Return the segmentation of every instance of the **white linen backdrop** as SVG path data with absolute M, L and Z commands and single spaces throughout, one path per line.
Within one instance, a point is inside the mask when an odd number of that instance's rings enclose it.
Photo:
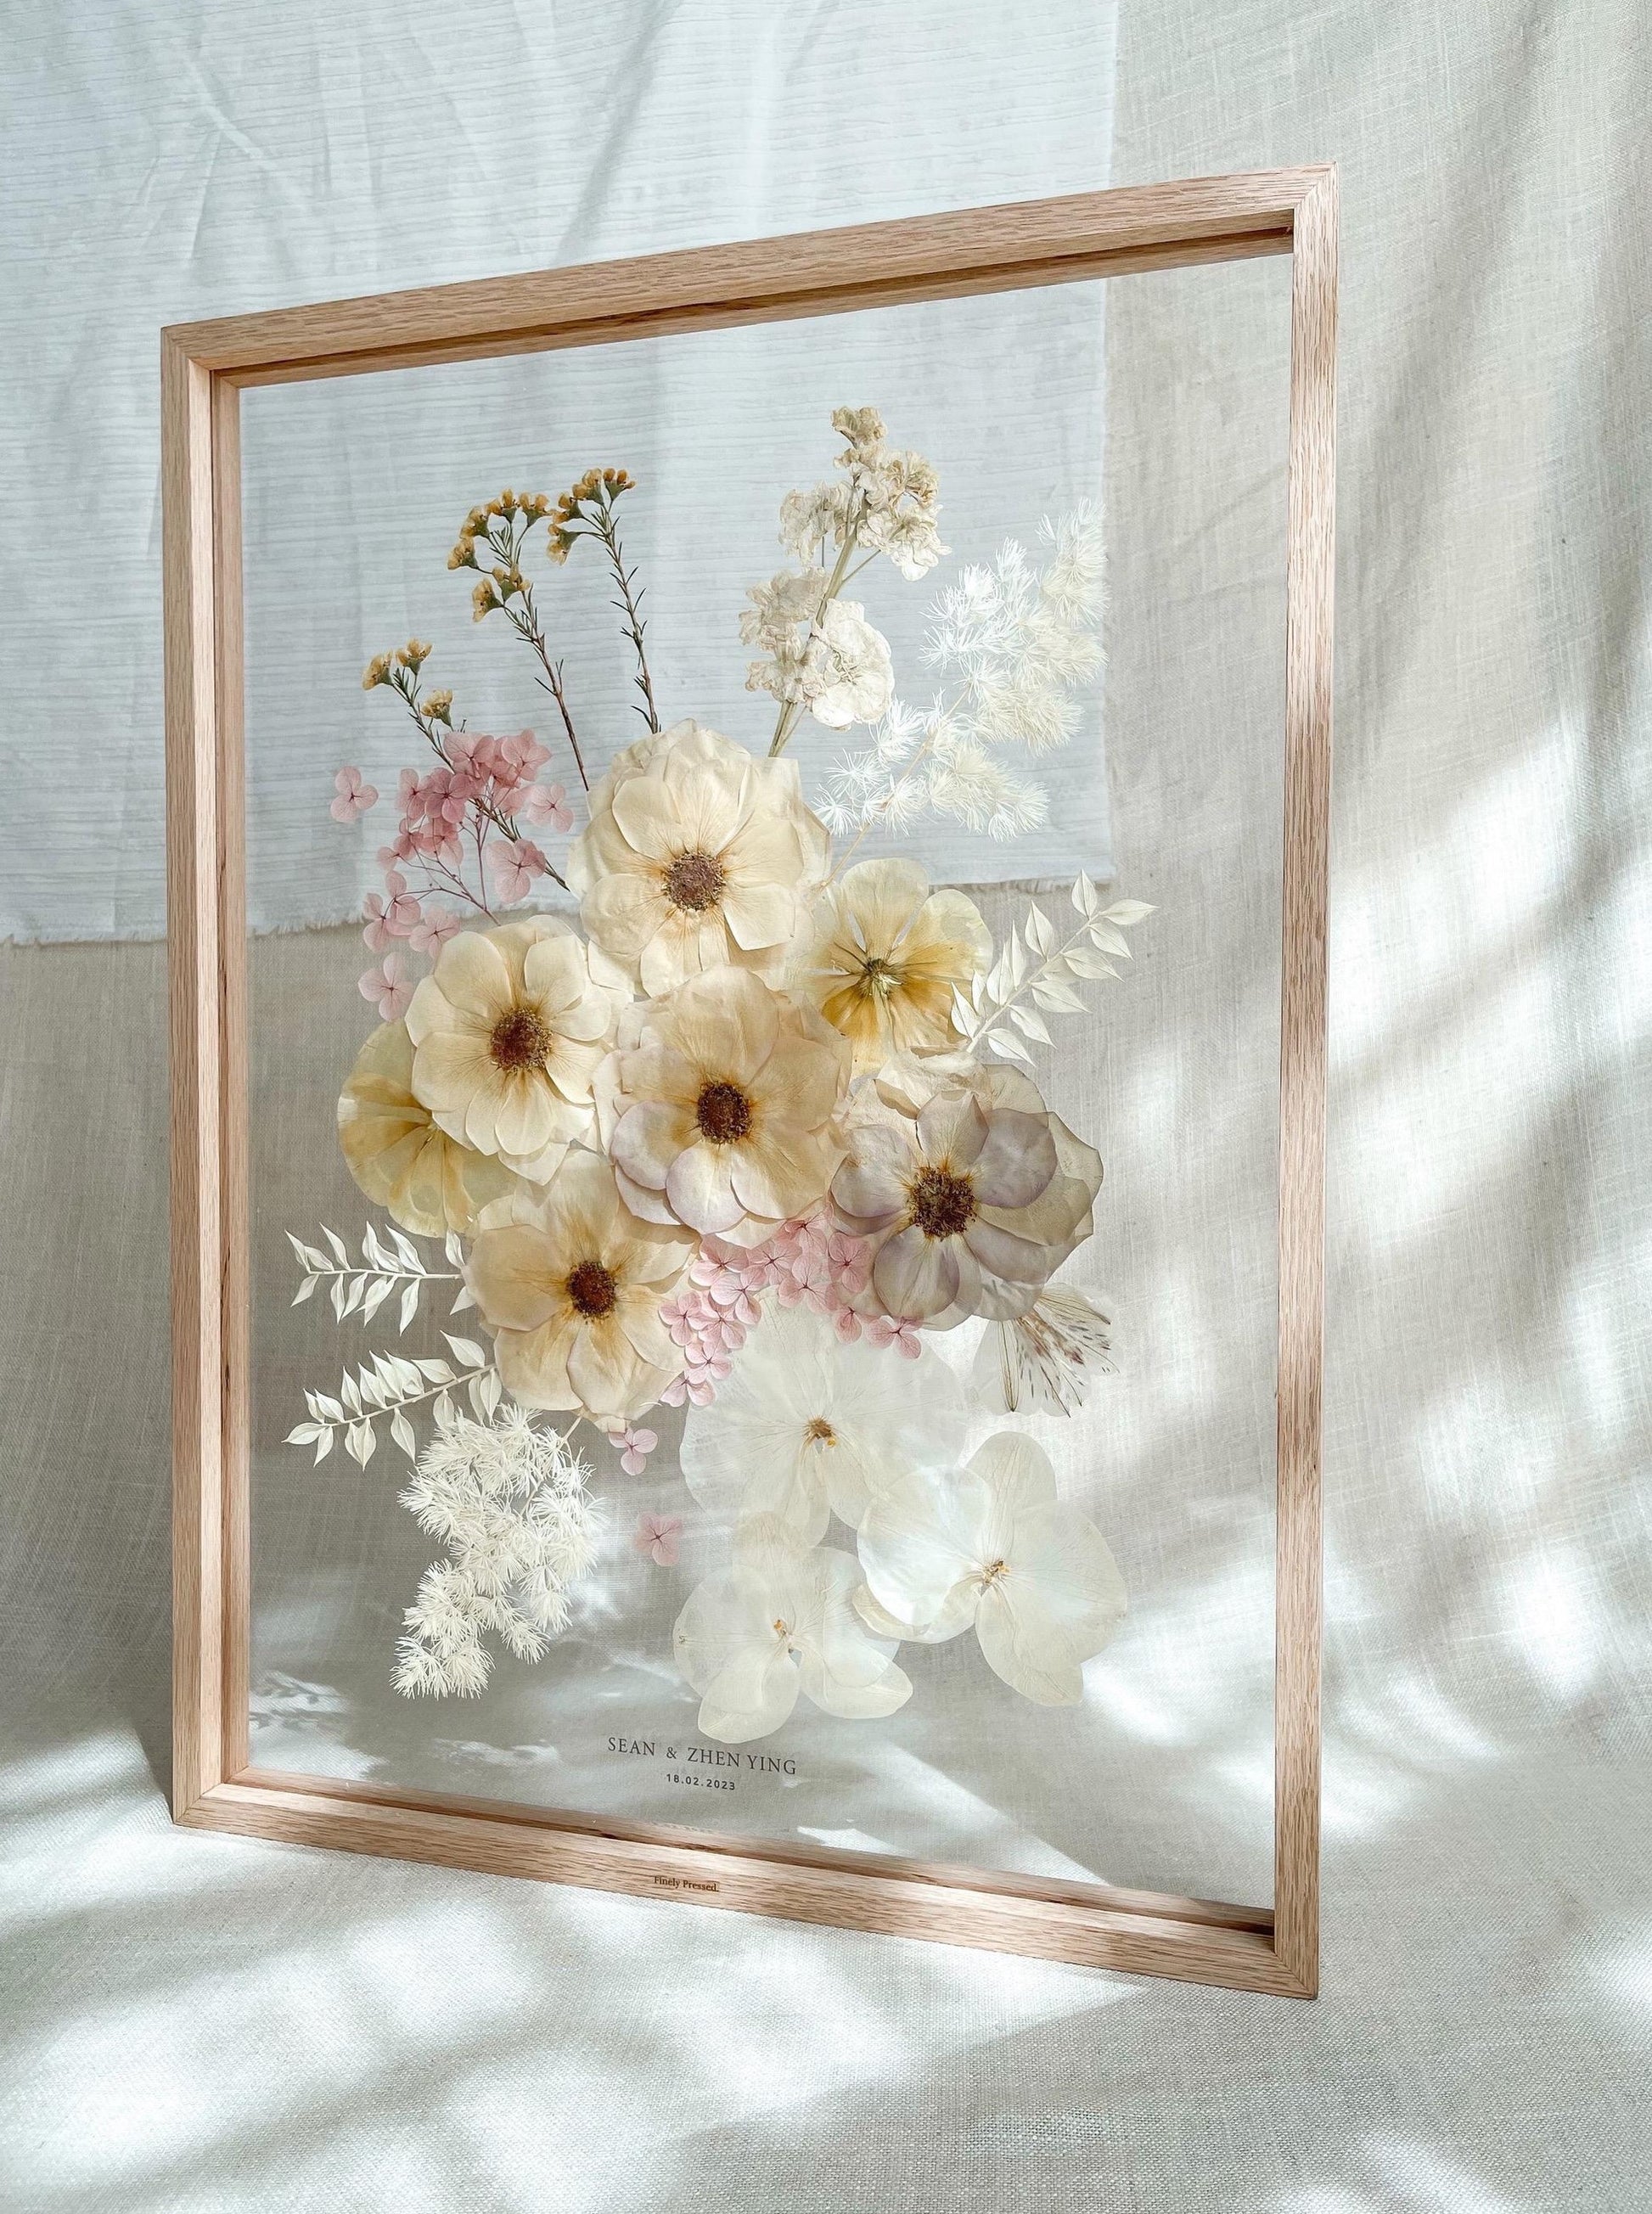
M 683 4 L 258 11 L 156 0 L 55 16 L 0 8 L 0 653 L 4 656 L 9 911 L 21 936 L 144 936 L 160 878 L 154 329 L 162 321 L 319 296 L 1086 187 L 1332 156 L 1343 182 L 1338 688 L 1326 1495 L 1330 1549 L 1325 1997 L 1314 2008 L 203 1836 L 168 1828 L 165 1775 L 164 994 L 156 944 L 33 945 L 3 950 L 3 1113 L 11 1296 L 0 1305 L 7 1422 L 0 1674 L 7 1686 L 0 2181 L 28 2214 L 1121 2207 L 1135 2214 L 1630 2214 L 1645 2204 L 1652 1965 L 1643 1190 L 1651 872 L 1644 124 L 1652 83 L 1640 0 L 1203 0 L 1170 7 Z M 1106 328 L 1110 496 L 1153 485 L 1167 404 L 1258 342 L 1245 291 L 1212 290 L 1208 330 L 1159 279 L 1111 287 Z M 1174 672 L 1187 641 L 1217 674 L 1253 616 L 1220 573 L 1159 605 L 1115 566 L 1113 682 Z M 1221 1743 L 1196 1629 L 1185 1695 L 1138 1719 L 1170 1761 Z

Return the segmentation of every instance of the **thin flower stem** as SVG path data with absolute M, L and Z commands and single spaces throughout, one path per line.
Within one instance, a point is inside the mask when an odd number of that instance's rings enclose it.
M 532 587 L 524 582 L 523 591 L 525 615 L 519 616 L 516 609 L 507 607 L 505 610 L 520 636 L 531 645 L 545 674 L 535 680 L 551 693 L 560 713 L 583 788 L 590 791 L 590 780 L 562 682 L 560 664 L 552 663 L 533 601 Z
M 452 771 L 453 764 L 438 734 L 437 724 L 419 708 L 413 680 L 398 673 L 392 677 L 392 684 L 404 701 L 411 718 L 444 767 Z M 521 842 L 521 835 L 511 822 L 489 803 L 478 798 L 470 802 L 479 817 L 485 817 L 493 827 L 513 843 Z M 484 897 L 477 899 L 459 879 L 456 886 L 465 898 L 492 919 L 493 913 Z M 545 872 L 566 891 L 570 889 L 562 875 L 548 862 Z M 485 874 L 481 879 L 484 896 L 486 890 Z
M 535 681 L 551 693 L 560 713 L 583 788 L 589 792 L 590 780 L 563 685 L 560 665 L 552 662 L 535 603 L 532 587 L 521 572 L 519 555 L 534 518 L 527 517 L 518 525 L 514 519 L 506 519 L 502 539 L 491 523 L 487 531 L 487 543 L 518 587 L 523 607 L 520 612 L 501 594 L 496 603 L 502 607 L 519 637 L 531 645 L 545 673 Z
M 460 1272 L 382 1269 L 363 1263 L 347 1263 L 307 1269 L 305 1274 L 316 1278 L 344 1277 L 347 1279 L 358 1276 L 397 1281 L 415 1281 L 421 1282 L 462 1281 Z
M 644 649 L 644 623 L 638 609 L 641 593 L 633 596 L 631 587 L 636 572 L 626 570 L 612 505 L 604 488 L 602 501 L 602 517 L 596 527 L 609 560 L 622 598 L 615 604 L 626 618 L 625 629 L 637 657 L 639 673 L 633 680 L 646 704 L 636 711 L 644 714 L 650 731 L 658 734 L 661 727 Z
M 310 1417 L 327 1430 L 348 1428 L 361 1422 L 370 1423 L 383 1416 L 392 1416 L 453 1390 L 456 1385 L 468 1382 L 473 1376 L 484 1375 L 489 1372 L 486 1368 L 462 1371 L 445 1383 L 431 1385 L 427 1390 L 399 1400 L 389 1401 L 382 1408 L 364 1408 L 359 1417 L 347 1413 L 336 1422 L 320 1416 Z

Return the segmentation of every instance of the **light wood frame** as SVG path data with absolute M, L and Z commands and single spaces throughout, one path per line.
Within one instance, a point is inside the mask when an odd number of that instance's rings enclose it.
M 174 1507 L 174 1819 L 187 1826 L 583 1885 L 1303 1997 L 1318 1989 L 1321 1588 L 1320 1419 L 1326 884 L 1332 669 L 1336 176 L 1326 166 L 1104 192 L 289 309 L 165 329 L 162 346 L 171 1050 Z M 604 1820 L 516 1805 L 409 1794 L 250 1767 L 248 1694 L 249 1600 L 248 1177 L 239 399 L 244 388 L 1008 290 L 1276 254 L 1293 255 L 1288 467 L 1278 1293 L 1275 1906 L 1266 1910 Z

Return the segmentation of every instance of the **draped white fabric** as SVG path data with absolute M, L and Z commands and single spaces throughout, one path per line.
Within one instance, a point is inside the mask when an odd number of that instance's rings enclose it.
M 165 1766 L 164 1043 L 159 949 L 92 945 L 7 948 L 1 2193 L 29 2214 L 566 2207 L 572 2214 L 1129 2207 L 1135 2214 L 1637 2214 L 1648 2173 L 1648 48 L 1640 0 L 7 10 L 0 47 L 7 885 L 24 936 L 152 934 L 159 921 L 154 326 L 258 303 L 1093 185 L 1332 157 L 1344 194 L 1326 1519 L 1330 1535 L 1325 1996 L 1315 2009 L 169 1832 L 155 1775 Z M 1244 284 L 1112 287 L 1107 327 L 1108 486 L 1191 494 L 1172 435 L 1189 401 L 1217 421 L 1276 336 Z M 1120 1739 L 1166 1785 L 1163 1848 L 1208 1867 L 1202 1808 L 1266 1778 L 1224 1642 L 1254 1595 L 1218 1573 L 1232 1527 L 1174 1525 L 1190 1635 L 1163 1701 Z M 1271 578 L 1116 541 L 1111 679 L 1143 696 L 1175 680 L 1224 774 L 1224 658 L 1251 651 Z M 1221 1166 L 1212 1093 L 1166 1080 L 1196 1172 Z M 1121 867 L 1151 818 L 1120 794 Z M 321 1562 L 339 1535 L 330 1503 L 303 1535 Z
M 155 2 L 65 19 L 9 11 L 6 131 L 0 149 L 2 501 L 15 523 L 0 548 L 0 610 L 14 700 L 52 734 L 16 746 L 0 889 L 0 934 L 30 939 L 156 936 L 162 929 L 157 332 L 162 322 L 1107 184 L 1115 7 L 1061 0 L 1031 21 L 988 7 L 767 9 L 652 1 L 474 12 L 371 3 L 345 21 L 311 3 L 249 22 L 236 10 Z M 329 839 L 325 810 L 335 768 L 361 760 L 393 789 L 403 738 L 358 682 L 368 656 L 413 633 L 437 640 L 476 729 L 541 724 L 548 704 L 492 627 L 473 641 L 467 592 L 444 566 L 460 518 L 506 483 L 555 493 L 592 462 L 624 462 L 642 481 L 627 534 L 650 589 L 654 651 L 667 706 L 754 738 L 767 728 L 736 627 L 744 588 L 783 566 L 774 528 L 782 493 L 830 473 L 830 407 L 884 400 L 897 442 L 939 450 L 949 544 L 971 560 L 1099 489 L 1103 331 L 1098 287 L 1025 299 L 981 344 L 970 309 L 929 315 L 927 346 L 878 326 L 752 333 L 252 395 L 246 408 L 254 927 L 340 920 L 375 882 L 370 841 Z M 572 635 L 570 686 L 606 759 L 633 720 L 606 595 L 573 577 L 541 588 Z M 1109 865 L 1095 700 L 1055 778 L 1055 817 L 1083 830 L 1092 870 Z M 915 656 L 932 587 L 887 573 L 871 613 L 895 618 L 903 684 L 923 702 L 930 680 Z M 961 838 L 952 872 L 968 880 L 1048 876 L 1058 865 L 1055 835 L 1009 847 Z

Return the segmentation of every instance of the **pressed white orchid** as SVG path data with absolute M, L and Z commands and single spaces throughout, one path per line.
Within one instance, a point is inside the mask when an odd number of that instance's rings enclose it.
M 472 1230 L 480 1209 L 511 1188 L 513 1174 L 499 1159 L 462 1145 L 440 1128 L 412 1090 L 413 1048 L 404 1021 L 383 1024 L 370 1034 L 357 1058 L 337 1105 L 340 1144 L 351 1174 L 366 1197 L 384 1207 L 396 1223 L 416 1236 L 435 1237 Z
M 857 1073 L 876 1070 L 896 1051 L 936 1052 L 960 1043 L 953 1017 L 954 994 L 964 994 L 992 959 L 992 939 L 976 907 L 964 893 L 951 889 L 932 891 L 924 868 L 911 859 L 890 859 L 860 863 L 817 901 L 813 917 L 815 941 L 793 969 L 793 980 L 852 1043 Z
M 844 1343 L 830 1319 L 804 1306 L 780 1310 L 768 1304 L 711 1403 L 689 1412 L 679 1455 L 682 1476 L 701 1503 L 742 1517 L 770 1513 L 809 1544 L 824 1536 L 830 1514 L 857 1527 L 876 1494 L 913 1469 L 955 1466 L 967 1422 L 963 1391 L 950 1368 L 931 1350 L 911 1363 L 864 1343 Z
M 920 1471 L 876 1495 L 858 1537 L 869 1596 L 860 1603 L 865 1618 L 882 1633 L 937 1642 L 974 1625 L 983 1655 L 996 1673 L 1022 1696 L 1041 1704 L 1074 1704 L 1082 1700 L 1082 1664 L 1104 1648 L 1125 1615 L 1127 1602 L 1122 1575 L 1100 1531 L 1077 1508 L 1058 1501 L 1054 1472 L 1042 1448 L 1025 1435 L 1004 1432 L 988 1440 L 965 1469 L 950 1475 Z
M 803 801 L 796 764 L 781 760 L 757 760 L 715 731 L 688 720 L 624 749 L 591 794 L 590 824 L 567 856 L 568 881 L 582 896 L 581 918 L 592 939 L 657 997 L 692 976 L 730 965 L 778 976 L 788 945 L 826 872 L 828 834 Z
M 1045 1104 L 1031 1080 L 1008 1066 L 978 1066 L 954 1055 L 925 1061 L 898 1055 L 857 1098 L 845 1136 L 848 1152 L 831 1185 L 831 1202 L 848 1229 L 872 1243 L 875 1254 L 868 1294 L 856 1306 L 944 1330 L 974 1314 L 1000 1321 L 1027 1312 L 1056 1267 L 1092 1232 L 1093 1200 L 1101 1181 L 1101 1160 Z
M 612 1039 L 619 1010 L 630 996 L 625 978 L 557 919 L 536 915 L 488 931 L 460 933 L 443 947 L 433 972 L 419 982 L 407 1011 L 407 1029 L 414 1048 L 412 1081 L 415 1095 L 449 1135 L 539 1183 L 555 1173 L 572 1141 L 590 1133 L 593 1122 L 591 1079 Z
M 821 1199 L 843 1153 L 835 1122 L 850 1071 L 847 1043 L 811 1008 L 746 971 L 725 967 L 686 982 L 667 998 L 633 1012 L 600 1082 L 602 1124 L 627 1204 L 651 1220 L 681 1223 L 744 1247 L 761 1243 L 783 1222 L 805 1214 Z
M 482 1318 L 496 1332 L 495 1359 L 505 1385 L 520 1405 L 579 1412 L 610 1432 L 634 1421 L 681 1370 L 681 1361 L 659 1312 L 693 1256 L 692 1233 L 636 1219 L 621 1200 L 611 1165 L 600 1155 L 576 1148 L 543 1190 L 523 1189 L 483 1211 L 465 1276 Z
M 829 1548 L 811 1549 L 774 1517 L 762 1516 L 742 1526 L 736 1533 L 732 1566 L 697 1587 L 676 1622 L 673 1648 L 682 1675 L 701 1697 L 697 1725 L 702 1735 L 724 1743 L 743 1743 L 774 1734 L 790 1717 L 800 1691 L 828 1714 L 850 1719 L 882 1718 L 896 1711 L 910 1696 L 911 1682 L 895 1663 L 896 1641 L 871 1634 L 855 1607 L 856 1594 L 865 1588 L 861 1567 L 852 1554 Z

